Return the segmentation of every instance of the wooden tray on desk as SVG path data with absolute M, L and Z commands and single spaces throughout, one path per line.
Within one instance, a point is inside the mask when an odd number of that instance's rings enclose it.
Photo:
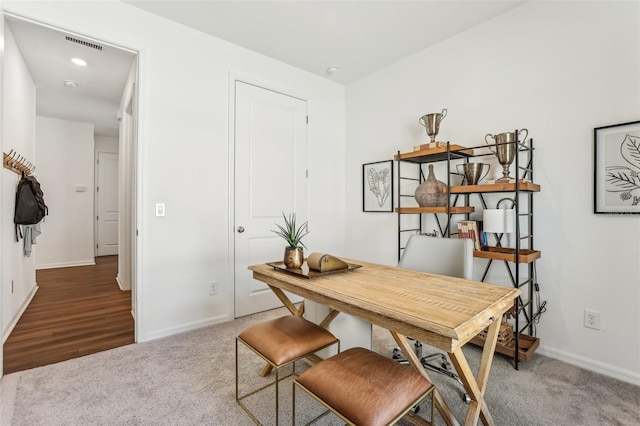
M 272 267 L 277 270 L 294 275 L 304 278 L 311 279 L 325 276 L 354 270 L 358 268 L 362 267 L 362 265 L 348 263 L 348 267 L 344 269 L 323 272 L 312 270 L 309 267 L 305 258 L 305 261 L 300 269 L 291 269 L 286 267 L 283 261 L 275 262 L 267 262 L 266 264 Z

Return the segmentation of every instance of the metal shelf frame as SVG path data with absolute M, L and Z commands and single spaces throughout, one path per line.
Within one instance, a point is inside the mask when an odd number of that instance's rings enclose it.
M 540 190 L 539 185 L 534 184 L 533 163 L 534 141 L 530 138 L 528 142 L 517 139 L 514 162 L 516 165 L 515 184 L 465 185 L 463 176 L 462 186 L 451 186 L 452 176 L 460 174 L 452 170 L 452 161 L 468 162 L 472 158 L 495 155 L 489 147 L 496 145 L 483 145 L 468 148 L 449 144 L 445 147 L 403 154 L 398 151 L 394 158 L 397 164 L 397 205 L 396 209 L 398 222 L 398 261 L 404 249 L 403 244 L 407 233 L 425 233 L 423 222 L 423 214 L 433 214 L 441 237 L 458 237 L 451 232 L 452 216 L 459 215 L 467 220 L 474 210 L 469 203 L 471 194 L 477 196 L 483 210 L 488 206 L 483 193 L 503 193 L 512 195 L 497 202 L 496 207 L 504 202 L 511 202 L 511 208 L 515 210 L 515 248 L 502 247 L 503 234 L 493 234 L 497 245 L 486 251 L 475 251 L 474 257 L 488 259 L 482 275 L 481 282 L 485 280 L 495 260 L 504 263 L 511 285 L 522 290 L 522 294 L 514 301 L 514 353 L 513 357 L 515 369 L 519 369 L 520 334 L 524 333 L 534 337 L 536 317 L 540 314 L 539 307 L 535 306 L 535 292 L 539 291 L 535 275 L 535 260 L 540 257 L 540 253 L 534 249 L 534 194 Z M 408 207 L 405 200 L 414 199 L 414 194 L 402 193 L 402 187 L 408 182 L 422 183 L 425 179 L 423 165 L 436 162 L 446 162 L 446 184 L 449 192 L 447 206 L 434 208 Z M 418 165 L 418 172 L 413 171 L 411 175 L 403 170 L 402 163 L 410 163 Z M 403 217 L 415 215 L 419 224 L 408 226 L 403 218 Z M 461 199 L 463 206 L 457 206 Z

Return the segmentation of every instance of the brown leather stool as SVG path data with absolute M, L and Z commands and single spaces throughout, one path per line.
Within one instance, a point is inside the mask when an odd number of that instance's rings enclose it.
M 395 423 L 424 398 L 432 394 L 434 387 L 429 381 L 413 368 L 401 365 L 379 354 L 363 348 L 352 348 L 322 361 L 308 369 L 293 381 L 293 407 L 292 424 L 295 424 L 295 386 L 300 387 L 348 424 L 369 426 L 388 425 Z M 433 397 L 431 403 L 431 424 L 433 424 Z M 323 416 L 326 412 L 311 421 L 311 423 Z
M 275 424 L 278 425 L 279 397 L 278 382 L 291 375 L 279 378 L 279 369 L 294 362 L 294 373 L 295 371 L 295 362 L 317 351 L 337 343 L 339 352 L 339 340 L 327 330 L 301 317 L 289 315 L 257 324 L 242 331 L 236 338 L 236 399 L 239 404 L 256 424 L 261 424 L 241 400 L 275 384 L 276 415 Z M 241 396 L 239 395 L 238 374 L 238 342 L 241 342 L 267 362 L 275 371 L 275 380 L 260 388 Z

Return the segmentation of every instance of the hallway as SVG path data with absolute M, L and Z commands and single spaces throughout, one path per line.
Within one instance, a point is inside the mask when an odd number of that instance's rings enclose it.
M 4 344 L 4 374 L 15 372 L 62 361 L 134 343 L 134 323 L 131 313 L 131 291 L 120 291 L 116 281 L 118 266 L 118 256 L 104 256 L 96 258 L 96 265 L 42 270 L 35 272 L 39 289 L 31 303 Z

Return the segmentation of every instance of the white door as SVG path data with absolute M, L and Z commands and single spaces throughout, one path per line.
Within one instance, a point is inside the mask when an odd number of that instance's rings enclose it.
M 118 154 L 102 152 L 98 152 L 98 185 L 96 189 L 97 193 L 97 256 L 114 255 L 118 254 Z
M 253 264 L 282 260 L 286 242 L 271 231 L 276 228 L 275 223 L 283 224 L 283 214 L 296 213 L 298 222 L 302 224 L 307 217 L 306 146 L 306 101 L 242 82 L 235 82 L 235 213 L 234 217 L 235 239 L 235 316 L 238 317 L 282 306 L 282 304 L 265 284 L 253 279 L 247 267 Z

